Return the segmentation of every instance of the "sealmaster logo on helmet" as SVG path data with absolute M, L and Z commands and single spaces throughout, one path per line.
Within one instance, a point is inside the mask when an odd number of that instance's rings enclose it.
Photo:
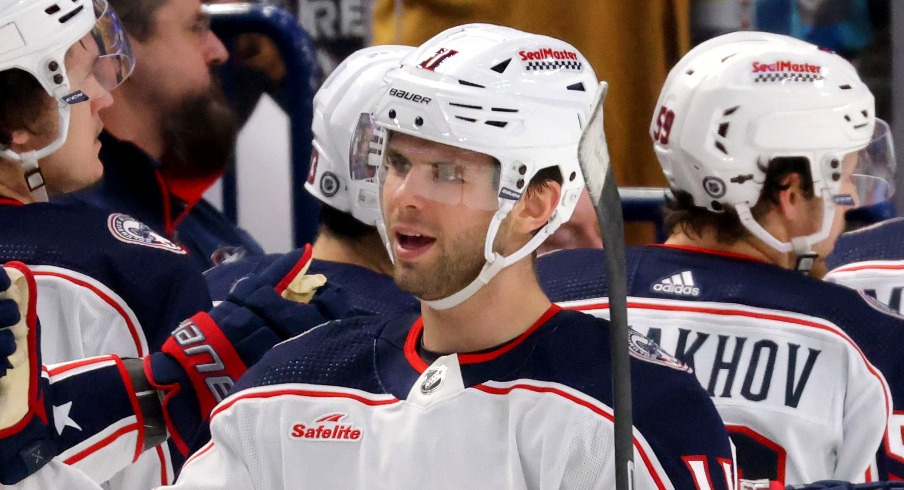
M 822 66 L 805 63 L 797 63 L 787 60 L 768 63 L 763 63 L 755 61 L 752 64 L 753 73 L 759 74 L 754 81 L 759 82 L 779 81 L 791 79 L 798 81 L 806 81 L 823 80 Z
M 569 50 L 556 50 L 549 48 L 540 48 L 540 49 L 529 51 L 522 50 L 518 53 L 527 70 L 544 70 L 561 69 L 575 71 L 579 71 L 583 70 L 583 65 L 579 60 L 577 53 Z

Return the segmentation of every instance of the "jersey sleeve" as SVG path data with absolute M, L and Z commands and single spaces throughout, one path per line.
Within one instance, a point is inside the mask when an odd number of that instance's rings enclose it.
M 79 490 L 104 490 L 95 481 L 74 467 L 57 460 L 53 460 L 25 479 L 13 485 L 3 486 L 4 489 L 15 490 L 37 490 L 56 489 Z
M 648 361 L 632 359 L 632 382 L 634 425 L 641 434 L 675 488 L 732 490 L 737 477 L 733 449 L 728 434 L 720 417 L 708 394 L 684 365 L 667 354 L 662 353 L 666 358 L 657 356 L 668 365 L 661 365 Z

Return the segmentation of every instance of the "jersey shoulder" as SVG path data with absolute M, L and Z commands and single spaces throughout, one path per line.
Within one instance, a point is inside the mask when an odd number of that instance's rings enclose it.
M 399 318 L 384 316 L 361 316 L 331 321 L 281 343 L 273 348 L 238 381 L 234 391 L 260 386 L 299 383 L 352 388 L 374 393 L 383 392 L 375 367 L 375 344 L 387 324 L 398 322 Z M 416 315 L 405 321 L 414 322 Z
M 900 240 L 904 232 L 904 218 L 897 218 L 883 221 L 874 225 L 842 234 L 837 241 L 834 249 L 827 259 L 827 265 L 830 270 L 850 263 L 878 260 L 904 260 L 904 240 Z

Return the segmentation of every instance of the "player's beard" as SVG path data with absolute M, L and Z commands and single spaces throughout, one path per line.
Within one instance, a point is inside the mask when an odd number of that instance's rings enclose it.
M 164 172 L 169 175 L 181 178 L 198 178 L 221 174 L 230 167 L 238 130 L 237 119 L 218 85 L 215 81 L 206 93 L 188 95 L 180 103 L 175 105 L 164 119 L 163 135 L 166 147 L 162 160 Z
M 464 233 L 457 233 L 447 242 L 442 245 L 436 258 L 430 264 L 402 264 L 397 261 L 394 266 L 394 279 L 398 286 L 421 300 L 432 301 L 443 299 L 463 289 L 477 277 L 485 263 L 483 252 L 483 239 L 486 230 L 486 226 L 471 229 Z M 439 240 L 433 246 L 440 246 Z

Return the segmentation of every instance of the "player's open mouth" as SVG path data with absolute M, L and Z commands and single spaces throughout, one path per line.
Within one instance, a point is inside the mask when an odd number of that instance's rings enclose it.
M 396 244 L 396 254 L 401 258 L 409 259 L 418 256 L 427 251 L 436 240 L 434 237 L 413 233 L 405 233 L 395 232 Z

